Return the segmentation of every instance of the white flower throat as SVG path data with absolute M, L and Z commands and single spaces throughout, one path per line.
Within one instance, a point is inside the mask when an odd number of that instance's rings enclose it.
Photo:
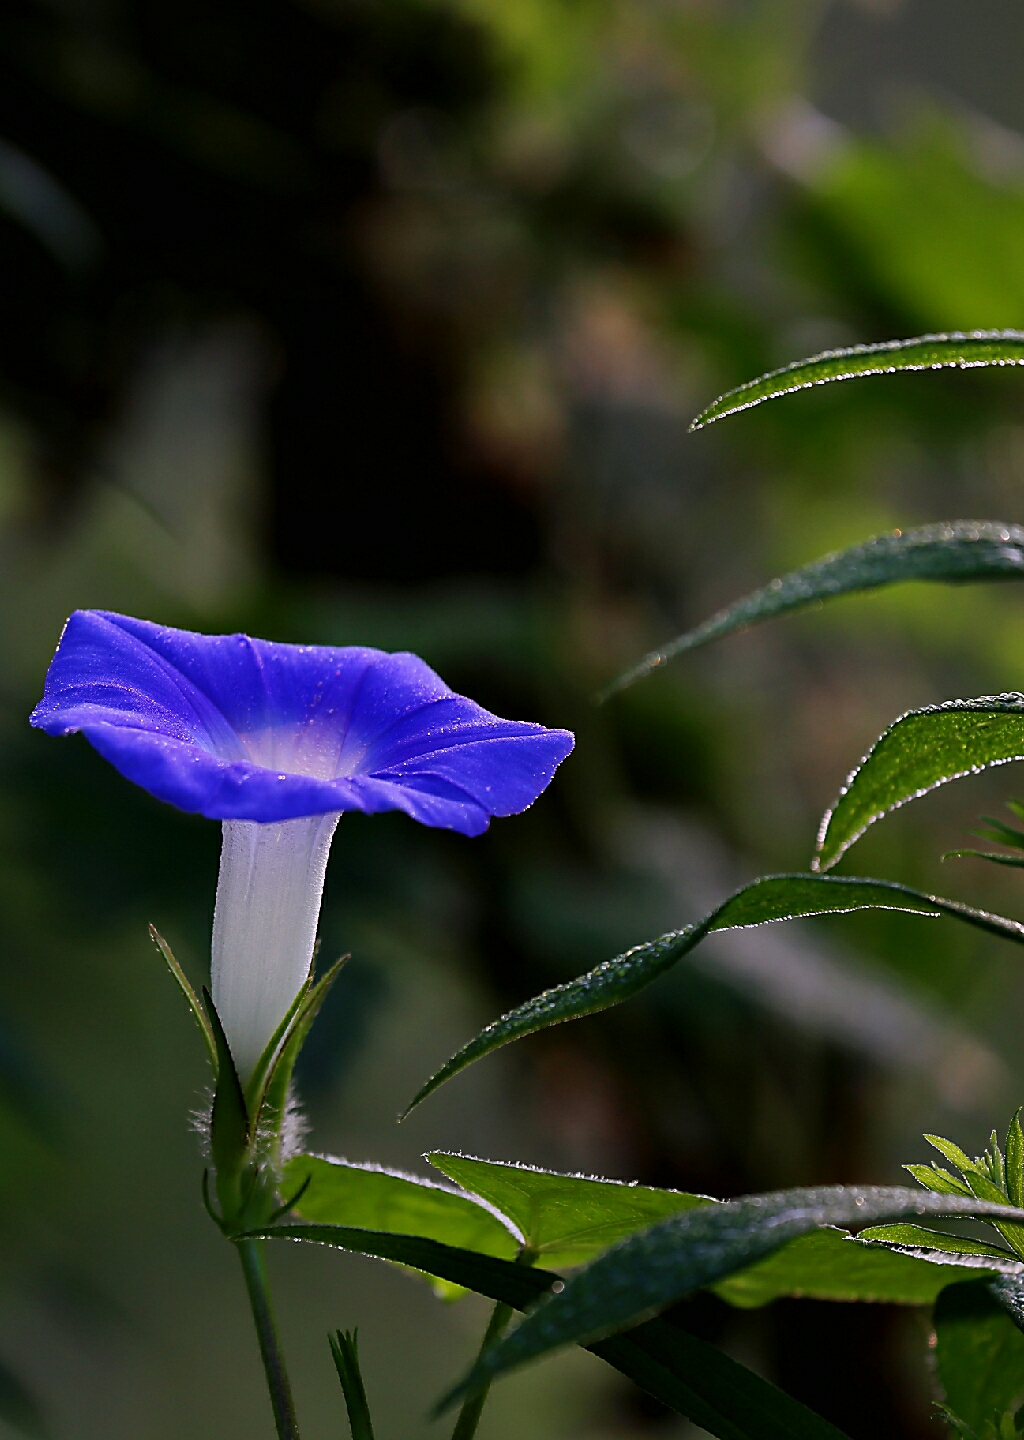
M 329 852 L 340 811 L 273 823 L 225 820 L 212 937 L 212 995 L 243 1085 L 251 1074 L 259 1058 L 310 973 Z

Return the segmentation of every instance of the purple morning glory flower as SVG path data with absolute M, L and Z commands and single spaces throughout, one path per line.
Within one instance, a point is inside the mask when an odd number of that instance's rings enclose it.
M 123 775 L 176 807 L 225 822 L 213 939 L 213 996 L 241 1074 L 249 1073 L 309 973 L 329 847 L 338 818 L 345 810 L 401 810 L 422 823 L 478 836 L 493 817 L 519 813 L 537 798 L 574 745 L 570 732 L 499 718 L 454 692 L 417 656 L 359 647 L 298 646 L 251 639 L 245 635 L 206 636 L 100 611 L 77 611 L 67 623 L 30 723 L 56 736 L 80 731 Z

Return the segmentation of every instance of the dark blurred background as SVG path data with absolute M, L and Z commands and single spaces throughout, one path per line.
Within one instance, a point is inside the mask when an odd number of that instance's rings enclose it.
M 202 1047 L 145 934 L 154 920 L 197 980 L 205 975 L 218 827 L 171 811 L 129 787 L 78 739 L 57 745 L 25 724 L 66 613 L 96 605 L 188 627 L 418 651 L 451 683 L 499 713 L 575 728 L 579 748 L 534 810 L 471 842 L 393 816 L 343 819 L 329 870 L 323 953 L 353 953 L 303 1062 L 313 1148 L 419 1170 L 430 1146 L 725 1195 L 796 1183 L 895 1180 L 935 1128 L 975 1151 L 1024 1096 L 1019 957 L 951 924 L 880 914 L 722 937 L 628 1006 L 524 1042 L 456 1080 L 399 1129 L 394 1115 L 450 1050 L 509 1005 L 702 912 L 756 872 L 806 867 L 819 815 L 878 731 L 910 705 L 1024 687 L 1024 597 L 1014 587 L 902 588 L 771 625 L 684 659 L 598 709 L 592 693 L 643 651 L 784 569 L 887 528 L 961 517 L 1024 522 L 1024 383 L 1014 372 L 893 377 L 796 396 L 690 438 L 688 419 L 718 392 L 773 366 L 830 346 L 949 328 L 1024 326 L 1024 18 L 1013 0 L 7 0 L 0 11 L 0 890 L 5 982 L 0 1018 L 0 1399 L 40 1411 L 53 1440 L 253 1440 L 273 1433 L 233 1257 L 200 1210 L 200 1154 L 185 1117 L 204 1097 Z M 443 1435 L 426 1410 L 475 1349 L 486 1310 L 471 1300 L 445 1307 L 414 1280 L 369 1261 L 295 1249 L 271 1257 L 308 1440 L 345 1433 L 325 1331 L 358 1323 L 380 1440 Z M 674 1315 L 815 1406 L 856 1439 L 936 1436 L 926 1314 L 792 1302 L 746 1313 L 706 1299 Z M 578 1351 L 502 1383 L 488 1404 L 480 1440 L 681 1440 L 701 1434 Z M 940 791 L 874 830 L 845 865 L 1022 914 L 1015 872 L 938 858 L 1024 785 L 1011 768 Z

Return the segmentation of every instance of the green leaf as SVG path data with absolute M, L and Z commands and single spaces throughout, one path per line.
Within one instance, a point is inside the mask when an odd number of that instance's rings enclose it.
M 739 890 L 698 923 L 636 947 L 567 983 L 551 988 L 486 1026 L 423 1085 L 404 1113 L 403 1118 L 445 1082 L 477 1060 L 512 1041 L 549 1026 L 593 1014 L 629 999 L 676 964 L 711 932 L 752 927 L 793 918 L 878 908 L 931 916 L 944 914 L 1002 937 L 1024 944 L 1024 925 L 888 881 L 865 878 L 796 874 L 762 877 Z
M 216 1043 L 210 1022 L 196 993 L 168 944 L 151 923 L 149 929 L 150 936 L 160 952 L 172 976 L 178 985 L 190 1008 L 205 1043 L 209 1060 L 215 1076 L 217 1072 L 218 1062 Z
M 602 701 L 654 671 L 676 656 L 760 622 L 825 600 L 910 580 L 949 582 L 1024 578 L 1024 527 L 1003 522 L 957 520 L 879 536 L 815 561 L 774 580 L 762 588 L 724 608 L 703 623 L 649 654 L 606 687 L 597 698 Z
M 954 858 L 978 858 L 990 862 L 1016 868 L 1024 868 L 1024 857 L 1009 855 L 998 852 L 982 852 L 971 848 L 947 852 L 942 857 L 943 861 Z
M 995 840 L 1002 844 L 1024 850 L 1024 833 L 1016 828 L 1006 824 L 994 817 L 985 816 L 981 817 L 985 824 L 985 832 L 976 832 L 980 834 L 984 833 L 986 838 Z
M 500 1218 L 469 1195 L 432 1181 L 370 1165 L 358 1165 L 330 1157 L 299 1155 L 287 1163 L 283 1182 L 289 1194 L 309 1177 L 310 1183 L 293 1209 L 304 1219 L 312 1222 L 425 1237 L 482 1254 L 514 1259 L 520 1248 L 520 1240 Z M 454 1298 L 463 1292 L 441 1281 L 444 1298 Z
M 858 1238 L 859 1242 L 877 1242 L 911 1255 L 918 1255 L 930 1259 L 933 1264 L 956 1263 L 956 1257 L 961 1257 L 972 1268 L 990 1268 L 1018 1275 L 1024 1273 L 1021 1263 L 1009 1250 L 988 1243 L 911 1224 L 899 1224 L 873 1227 L 861 1232 Z M 984 1263 L 991 1260 L 991 1268 Z
M 812 869 L 830 869 L 871 824 L 904 804 L 949 781 L 1000 764 L 1024 758 L 1024 695 L 1014 694 L 953 701 L 906 713 L 888 728 L 849 777 L 838 799 L 823 819 Z
M 937 1193 L 967 1195 L 971 1193 L 969 1187 L 943 1168 L 936 1165 L 907 1164 L 903 1166 L 922 1186 Z
M 996 1434 L 1004 1413 L 1015 1410 L 1024 1394 L 1024 1337 L 994 1297 L 989 1282 L 980 1280 L 948 1286 L 941 1294 L 935 1307 L 936 1351 L 939 1377 L 948 1403 L 958 1417 L 979 1433 L 992 1424 Z
M 955 1143 L 941 1136 L 926 1133 L 923 1137 L 932 1147 L 936 1149 L 965 1176 L 969 1183 L 968 1172 L 980 1173 L 977 1163 L 973 1160 L 959 1147 Z
M 690 425 L 693 432 L 717 421 L 779 396 L 831 382 L 907 370 L 921 370 L 1016 365 L 1024 363 L 1024 333 L 1012 329 L 929 335 L 913 338 L 833 350 L 793 363 L 726 392 L 705 409 Z
M 349 1333 L 338 1330 L 334 1336 L 329 1336 L 329 1343 L 346 1404 L 352 1440 L 374 1440 L 374 1436 L 368 1404 L 359 1364 L 358 1353 L 357 1331 Z
M 709 1197 L 603 1179 L 561 1174 L 522 1165 L 483 1160 L 446 1152 L 430 1152 L 426 1159 L 465 1190 L 488 1202 L 511 1220 L 522 1234 L 527 1251 L 556 1269 L 578 1265 L 616 1242 L 668 1216 L 711 1202 Z
M 862 1245 L 845 1231 L 830 1226 L 797 1238 L 772 1255 L 714 1285 L 715 1293 L 733 1305 L 746 1308 L 758 1307 L 783 1296 L 847 1302 L 866 1301 L 913 1305 L 931 1304 L 950 1278 L 948 1270 L 920 1255 L 903 1254 L 877 1246 Z M 1020 1268 L 1006 1251 L 1000 1252 L 1006 1262 Z M 884 1227 L 909 1231 L 920 1227 Z
M 586 1347 L 660 1401 L 721 1440 L 846 1440 L 841 1431 L 713 1346 L 658 1318 Z M 562 1281 L 553 1273 L 462 1250 L 427 1239 L 333 1226 L 274 1226 L 258 1233 L 265 1238 L 282 1238 L 329 1245 L 383 1258 L 427 1272 L 522 1311 Z
M 1024 1221 L 1024 1212 L 969 1197 L 948 1196 L 899 1188 L 825 1187 L 760 1195 L 698 1208 L 664 1221 L 614 1247 L 566 1281 L 561 1292 L 547 1295 L 512 1333 L 479 1360 L 465 1381 L 448 1398 L 448 1402 L 510 1369 L 570 1343 L 584 1343 L 632 1325 L 701 1288 L 708 1287 L 780 1249 L 785 1243 L 825 1225 L 857 1226 L 931 1215 Z

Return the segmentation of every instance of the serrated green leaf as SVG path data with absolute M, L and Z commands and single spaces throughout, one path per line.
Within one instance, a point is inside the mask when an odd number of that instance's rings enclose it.
M 989 1424 L 997 1428 L 1004 1414 L 1015 1410 L 1024 1394 L 1024 1337 L 994 1297 L 989 1282 L 980 1280 L 948 1286 L 940 1295 L 935 1308 L 936 1352 L 939 1376 L 947 1401 L 958 1417 L 980 1433 Z
M 942 784 L 989 767 L 1024 758 L 1024 696 L 1016 693 L 968 700 L 955 700 L 913 711 L 901 716 L 887 729 L 848 778 L 836 803 L 823 819 L 812 868 L 823 871 L 831 868 L 872 823 Z
M 947 368 L 973 368 L 1024 364 L 1024 332 L 1013 330 L 994 330 L 937 334 L 828 351 L 788 365 L 726 392 L 712 403 L 690 424 L 693 432 L 726 417 L 784 395 L 826 383 L 905 370 L 925 370 Z
M 1006 1249 L 981 1241 L 957 1235 L 953 1235 L 912 1224 L 898 1224 L 867 1228 L 857 1238 L 862 1242 L 879 1242 L 916 1252 L 934 1252 L 971 1257 L 987 1257 L 1001 1268 L 1015 1274 L 1024 1273 L 1021 1261 Z
M 731 604 L 700 625 L 653 652 L 615 679 L 598 697 L 602 701 L 656 670 L 678 655 L 768 619 L 833 598 L 911 580 L 946 582 L 1024 578 L 1024 527 L 1006 522 L 957 520 L 879 536 L 817 560 L 772 581 L 766 586 Z
M 937 1193 L 967 1195 L 971 1193 L 966 1185 L 943 1168 L 936 1165 L 907 1164 L 903 1166 L 922 1186 Z
M 969 1184 L 967 1172 L 979 1173 L 977 1163 L 973 1160 L 959 1147 L 953 1142 L 941 1136 L 926 1133 L 923 1137 L 926 1141 L 964 1174 L 965 1180 Z
M 699 1289 L 708 1287 L 770 1255 L 795 1238 L 827 1225 L 852 1226 L 904 1220 L 926 1215 L 1023 1221 L 1024 1212 L 969 1197 L 947 1196 L 899 1188 L 828 1187 L 759 1195 L 695 1209 L 662 1222 L 619 1244 L 568 1279 L 560 1292 L 546 1295 L 515 1330 L 479 1360 L 465 1381 L 447 1396 L 448 1403 L 498 1375 L 567 1344 L 587 1342 L 630 1326 Z
M 457 1184 L 496 1207 L 517 1226 L 530 1253 L 556 1269 L 578 1265 L 620 1240 L 672 1214 L 713 1202 L 709 1197 L 603 1179 L 561 1174 L 528 1166 L 484 1160 L 446 1152 L 431 1152 L 424 1158 Z
M 834 1426 L 708 1343 L 658 1318 L 586 1347 L 663 1403 L 721 1440 L 847 1440 Z M 522 1311 L 561 1281 L 553 1273 L 451 1247 L 428 1239 L 333 1226 L 274 1226 L 258 1233 L 264 1238 L 279 1238 L 329 1245 L 387 1259 L 429 1273 Z
M 732 1305 L 747 1308 L 762 1306 L 781 1296 L 848 1302 L 858 1301 L 918 1305 L 933 1303 L 940 1290 L 950 1281 L 949 1272 L 921 1255 L 914 1256 L 859 1243 L 844 1230 L 828 1227 L 797 1238 L 772 1255 L 712 1286 L 716 1294 Z M 1001 1252 L 1009 1263 L 1016 1263 L 1007 1252 Z M 887 1227 L 909 1229 L 916 1227 Z
M 574 980 L 548 990 L 488 1025 L 427 1081 L 408 1106 L 402 1119 L 444 1083 L 476 1060 L 513 1041 L 541 1029 L 604 1010 L 632 997 L 676 964 L 711 932 L 752 927 L 795 918 L 878 908 L 929 916 L 944 914 L 1007 939 L 1024 944 L 1024 924 L 914 890 L 891 881 L 810 874 L 765 876 L 742 888 L 698 923 L 663 936 L 604 963 Z

